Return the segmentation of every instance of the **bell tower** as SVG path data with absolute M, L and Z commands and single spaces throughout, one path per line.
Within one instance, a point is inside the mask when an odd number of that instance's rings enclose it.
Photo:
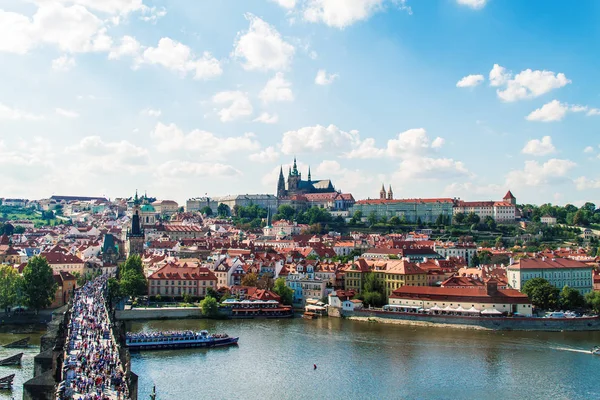
M 386 198 L 386 191 L 384 185 L 383 183 L 380 191 L 380 199 L 385 200 Z
M 131 223 L 130 227 L 127 233 L 127 257 L 133 254 L 142 255 L 143 253 L 143 248 L 145 239 L 145 235 L 143 230 L 140 224 L 140 199 L 138 198 L 137 189 L 134 199 Z

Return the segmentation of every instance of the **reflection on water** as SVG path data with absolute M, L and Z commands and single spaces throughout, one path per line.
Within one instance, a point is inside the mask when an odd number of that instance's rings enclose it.
M 23 383 L 33 377 L 33 359 L 39 352 L 40 338 L 43 333 L 14 334 L 5 333 L 0 333 L 0 346 L 7 344 L 22 338 L 30 337 L 29 347 L 25 349 L 8 349 L 0 347 L 0 360 L 22 352 L 24 353 L 21 366 L 0 366 L 0 378 L 11 374 L 15 374 L 12 390 L 0 390 L 0 400 L 18 399 L 22 399 L 22 389 Z
M 240 337 L 240 346 L 213 350 L 200 349 L 144 352 L 133 355 L 132 368 L 140 377 L 140 399 L 146 399 L 156 384 L 159 399 L 191 399 L 200 398 L 223 399 L 322 399 L 361 399 L 365 398 L 388 399 L 469 399 L 478 398 L 495 399 L 552 398 L 583 399 L 600 398 L 600 391 L 593 373 L 599 367 L 600 357 L 591 356 L 589 349 L 600 342 L 600 332 L 553 333 L 539 332 L 497 332 L 415 327 L 366 323 L 330 318 L 316 320 L 254 320 L 210 321 L 206 320 L 152 321 L 130 324 L 129 329 L 133 331 L 145 330 L 206 329 L 212 332 L 223 332 Z

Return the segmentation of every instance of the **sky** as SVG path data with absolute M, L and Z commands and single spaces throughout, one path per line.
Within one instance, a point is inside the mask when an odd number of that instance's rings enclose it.
M 131 196 L 136 190 L 182 203 L 190 197 L 265 193 L 274 194 L 281 165 L 286 173 L 295 156 L 304 178 L 310 166 L 313 179 L 331 179 L 337 190 L 353 193 L 355 199 L 377 198 L 382 184 L 393 187 L 395 198 L 455 197 L 467 200 L 500 200 L 509 188 L 520 203 L 600 203 L 600 82 L 597 78 L 599 66 L 600 2 L 593 0 L 570 1 L 430 0 L 0 0 L 0 166 L 2 173 L 1 197 L 46 198 L 54 194 L 118 197 Z

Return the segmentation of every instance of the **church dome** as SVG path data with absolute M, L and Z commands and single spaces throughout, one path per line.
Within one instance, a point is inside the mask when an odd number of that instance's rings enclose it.
M 150 204 L 146 204 L 142 206 L 141 209 L 142 212 L 156 212 L 155 208 L 151 205 Z

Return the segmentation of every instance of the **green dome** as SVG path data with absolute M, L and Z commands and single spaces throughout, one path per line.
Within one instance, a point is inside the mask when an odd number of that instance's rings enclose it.
M 156 211 L 154 207 L 152 205 L 148 204 L 141 206 L 141 211 L 144 212 L 154 212 Z

